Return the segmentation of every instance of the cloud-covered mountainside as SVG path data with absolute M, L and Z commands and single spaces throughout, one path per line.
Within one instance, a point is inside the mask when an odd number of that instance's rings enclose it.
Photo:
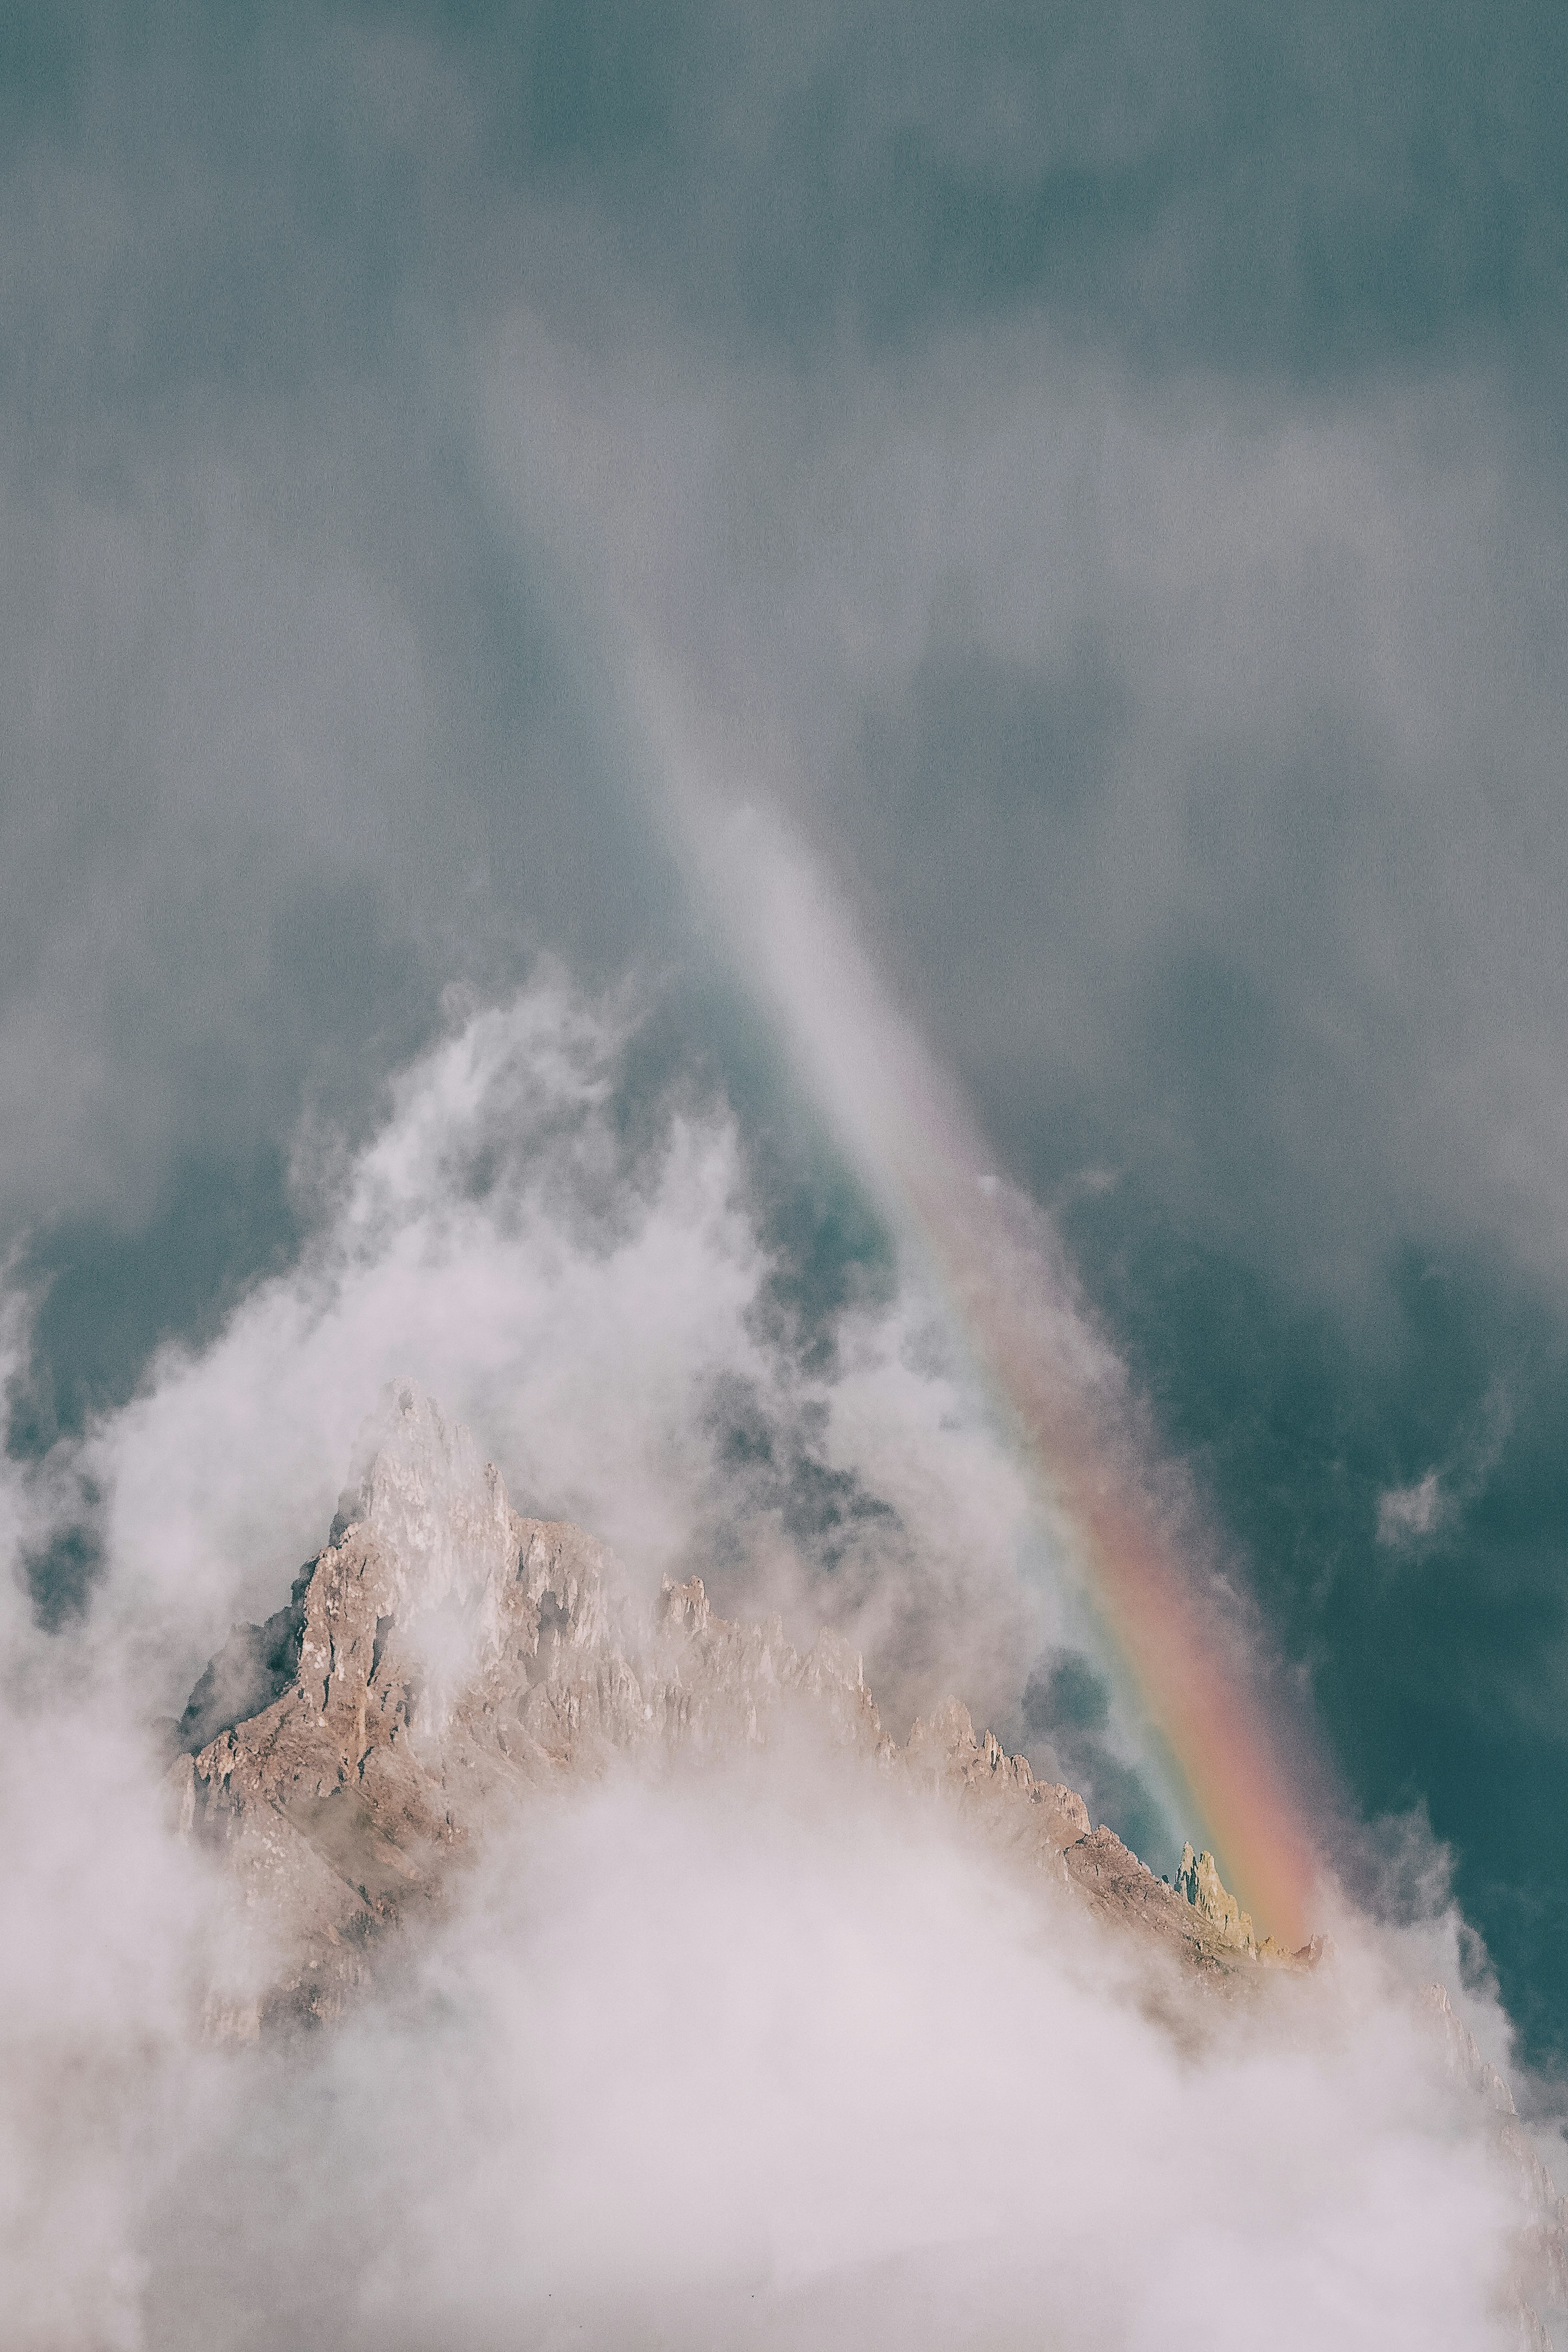
M 315 1253 L 247 1297 L 205 1349 L 167 1353 L 141 1397 L 96 1423 L 50 1493 L 14 1477 L 5 1490 L 14 1536 L 93 1488 L 103 1565 L 80 1611 L 47 1631 L 11 1590 L 1 1788 L 18 1933 L 0 1959 L 5 2253 L 15 2340 L 38 2347 L 516 2345 L 1532 2345 L 1561 2282 L 1558 2198 L 1495 2070 L 1508 2036 L 1438 1884 L 1414 1926 L 1380 1925 L 1323 1883 L 1327 1954 L 1263 1957 L 1206 1856 L 1179 1853 L 1179 1820 L 1148 1869 L 1063 1780 L 1057 1746 L 1075 1717 L 1136 1778 L 1138 1738 L 1104 1688 L 983 1403 L 918 1293 L 868 1294 L 825 1366 L 777 1291 L 731 1120 L 715 1100 L 631 1134 L 608 1123 L 626 1018 L 555 981 L 465 1023 L 408 1072 L 374 1143 L 317 1171 L 330 1209 Z M 397 1373 L 460 1396 L 486 1450 Z M 358 1434 L 359 1401 L 391 1379 L 388 1403 Z M 519 1511 L 483 1450 L 509 1455 Z
M 570 1525 L 520 1518 L 467 1433 L 400 1382 L 363 1438 L 363 1469 L 284 1608 L 230 1636 L 173 1725 L 161 1874 L 179 1894 L 165 1986 L 123 1987 L 111 2095 L 52 2107 L 51 2043 L 95 1969 L 79 1969 L 31 2029 L 30 2238 L 14 2249 L 24 2340 L 274 2347 L 309 2333 L 347 2346 L 555 2344 L 1121 2345 L 1516 2345 L 1545 2341 L 1531 2302 L 1568 2289 L 1563 2208 L 1511 2107 L 1439 1987 L 1416 1991 L 1354 1926 L 1338 1948 L 1261 1954 L 1205 1854 L 1167 1885 L 950 1701 L 897 1744 L 883 1732 L 858 1656 L 831 1634 L 797 1652 L 780 1624 L 722 1622 L 694 1576 L 638 1604 L 601 1544 Z M 96 2268 L 75 2227 L 82 2204 L 104 2240 Z
M 600 1546 L 568 1524 L 520 1519 L 497 1473 L 410 1383 L 391 1391 L 388 1426 L 355 1492 L 343 1496 L 331 1544 L 297 1579 L 289 1604 L 260 1625 L 240 1627 L 203 1674 L 174 1732 L 188 1759 L 173 1770 L 183 1829 L 230 1856 L 274 1952 L 273 1977 L 213 1998 L 243 2032 L 278 2012 L 336 2016 L 380 1927 L 435 1896 L 450 1856 L 470 1846 L 519 1790 L 600 1773 L 616 1755 L 737 1756 L 816 1713 L 834 1743 L 891 1771 L 984 1791 L 1000 1834 L 1042 1868 L 1058 1857 L 1097 1905 L 1212 1972 L 1290 1957 L 1254 1928 L 1218 1879 L 1212 1856 L 1184 1850 L 1174 1892 L 1090 1819 L 1078 1792 L 1040 1781 L 952 1699 L 899 1747 L 884 1733 L 858 1655 L 826 1633 L 804 1658 L 785 1643 L 781 1616 L 748 1628 L 713 1618 L 701 1578 L 663 1582 L 653 1612 L 638 1609 Z

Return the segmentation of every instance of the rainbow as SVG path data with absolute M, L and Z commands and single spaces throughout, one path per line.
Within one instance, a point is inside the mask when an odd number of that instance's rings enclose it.
M 731 759 L 704 758 L 699 730 L 665 674 L 646 666 L 638 683 L 639 711 L 659 751 L 677 849 L 732 933 L 736 963 L 766 1000 L 805 1083 L 905 1247 L 917 1250 L 939 1283 L 1028 1469 L 1038 1507 L 1122 1665 L 1175 1790 L 1259 1927 L 1296 1945 L 1308 1932 L 1318 1861 L 1241 1601 L 1214 1569 L 1174 1475 L 1142 1422 L 1119 1360 L 1091 1326 L 1048 1221 L 988 1169 L 979 1128 L 954 1082 L 893 1003 L 846 909 L 760 798 L 736 806 Z
M 1130 1393 L 1123 1369 L 1086 1317 L 1049 1222 L 991 1173 L 979 1127 L 956 1086 L 893 1003 L 853 920 L 772 812 L 782 795 L 756 780 L 761 759 L 788 759 L 788 728 L 769 724 L 765 681 L 737 676 L 735 646 L 717 649 L 726 671 L 722 696 L 701 704 L 685 686 L 711 648 L 668 652 L 680 615 L 656 553 L 679 520 L 661 504 L 660 479 L 616 438 L 614 416 L 596 408 L 578 372 L 530 328 L 499 353 L 485 380 L 484 439 L 496 484 L 579 608 L 626 729 L 630 767 L 646 772 L 675 855 L 730 934 L 737 972 L 767 1001 L 803 1080 L 905 1248 L 920 1253 L 943 1292 L 1030 1476 L 1038 1508 L 1149 1729 L 1152 1756 L 1258 1925 L 1294 1945 L 1304 1936 L 1315 1899 L 1319 1861 L 1299 1790 L 1332 1786 L 1305 1727 L 1271 1687 L 1243 1605 L 1214 1569 L 1205 1539 Z M 745 714 L 726 729 L 718 698 Z

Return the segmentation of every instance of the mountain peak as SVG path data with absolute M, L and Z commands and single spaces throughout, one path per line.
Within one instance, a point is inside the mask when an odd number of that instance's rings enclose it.
M 359 1475 L 341 1497 L 330 1540 L 336 1544 L 357 1529 L 380 1546 L 405 1616 L 440 1606 L 452 1594 L 474 1598 L 508 1568 L 511 1513 L 500 1471 L 482 1458 L 467 1426 L 447 1420 L 416 1381 L 405 1379 L 387 1384 L 375 1412 L 363 1423 L 356 1450 Z
M 413 1909 L 440 1904 L 447 1858 L 516 1803 L 643 1753 L 720 1763 L 771 1743 L 795 1717 L 851 1762 L 856 1756 L 947 1804 L 1024 1866 L 1071 1885 L 1109 1925 L 1152 1937 L 1173 1958 L 1223 1975 L 1257 1965 L 1250 1923 L 1221 1885 L 1211 1856 L 1186 1851 L 1175 1890 L 1155 1876 L 1065 1788 L 1040 1781 L 951 1698 L 900 1746 L 884 1733 L 857 1652 L 827 1630 L 803 1654 L 787 1643 L 778 1617 L 750 1626 L 715 1616 L 700 1576 L 665 1580 L 650 1609 L 638 1606 L 605 1549 L 574 1526 L 523 1518 L 510 1507 L 499 1471 L 412 1381 L 392 1383 L 361 1434 L 358 1478 L 344 1495 L 327 1545 L 297 1580 L 289 1604 L 261 1627 L 240 1627 L 198 1682 L 179 1729 L 184 1753 L 174 1769 L 186 1832 L 224 1850 L 243 1882 L 251 1912 L 272 1922 L 271 1979 L 223 2011 L 248 2032 L 272 2013 L 332 2014 L 368 1968 L 374 1946 Z

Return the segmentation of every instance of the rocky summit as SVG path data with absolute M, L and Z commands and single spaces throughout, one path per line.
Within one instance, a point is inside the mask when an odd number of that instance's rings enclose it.
M 828 1632 L 802 1654 L 786 1642 L 779 1617 L 748 1626 L 713 1616 L 700 1577 L 665 1582 L 652 1608 L 637 1605 L 601 1544 L 573 1525 L 524 1518 L 510 1507 L 500 1475 L 411 1383 L 391 1391 L 384 1433 L 356 1487 L 343 1496 L 327 1544 L 296 1579 L 288 1604 L 260 1626 L 239 1626 L 197 1682 L 174 1735 L 180 1751 L 170 1773 L 183 1833 L 223 1853 L 242 1898 L 249 1958 L 212 2003 L 215 2029 L 248 2037 L 270 2022 L 335 2015 L 393 1928 L 437 1903 L 448 1869 L 519 1798 L 603 1772 L 617 1756 L 719 1757 L 770 1742 L 793 1717 L 874 1767 L 952 1796 L 980 1832 L 1025 1863 L 1069 1881 L 1095 1914 L 1162 1946 L 1186 1968 L 1219 1978 L 1258 1967 L 1250 1922 L 1222 1886 L 1211 1855 L 1186 1853 L 1174 1887 L 1152 1874 L 1068 1788 L 1041 1781 L 952 1699 L 898 1744 L 883 1730 L 858 1655 Z
M 857 1654 L 830 1633 L 802 1653 L 786 1642 L 779 1617 L 747 1626 L 714 1616 L 700 1577 L 665 1581 L 651 1606 L 636 1599 L 602 1546 L 574 1525 L 524 1518 L 510 1507 L 499 1471 L 410 1383 L 391 1391 L 379 1444 L 284 1606 L 263 1624 L 239 1626 L 198 1680 L 177 1726 L 169 1780 L 182 1834 L 208 1851 L 234 1903 L 210 1975 L 205 2026 L 217 2039 L 247 2041 L 338 2017 L 421 1917 L 437 1916 L 455 1874 L 522 1807 L 628 1764 L 731 1769 L 798 1734 L 936 1802 L 1026 1873 L 1046 1875 L 1152 1966 L 1137 1995 L 1185 2039 L 1194 2018 L 1179 1988 L 1236 1995 L 1322 1957 L 1320 1940 L 1292 1956 L 1262 1943 L 1207 1853 L 1185 1847 L 1173 1885 L 1153 1874 L 1069 1788 L 1043 1781 L 951 1698 L 898 1743 L 884 1731 Z M 1507 2293 L 1525 2346 L 1548 2344 L 1531 2299 L 1568 2300 L 1568 2215 L 1500 2078 L 1485 2061 L 1438 1986 L 1416 2003 L 1447 2072 L 1479 2104 L 1521 2204 Z

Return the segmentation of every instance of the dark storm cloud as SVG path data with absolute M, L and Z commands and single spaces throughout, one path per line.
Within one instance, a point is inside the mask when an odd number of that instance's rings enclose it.
M 1565 1000 L 1555 916 L 1568 876 L 1555 812 L 1563 673 L 1528 641 L 1561 629 L 1542 586 L 1565 513 L 1557 473 L 1518 459 L 1479 386 L 1449 395 L 1464 462 L 1421 464 L 1422 416 L 1369 399 L 1351 414 L 1226 431 L 1220 392 L 1206 430 L 1109 431 L 1069 499 L 1035 472 L 1055 420 L 1023 403 L 1006 457 L 1015 556 L 959 621 L 888 667 L 866 692 L 846 825 L 910 969 L 1035 1181 L 1064 1181 L 1082 1161 L 1154 1165 L 1172 1201 L 1352 1300 L 1369 1288 L 1404 1218 L 1450 1236 L 1480 1212 L 1544 1273 L 1562 1275 L 1559 1084 Z M 973 581 L 1003 499 L 988 515 L 953 519 L 952 569 Z M 1062 545 L 1083 576 L 1037 623 L 1019 614 Z
M 147 1217 L 184 1152 L 216 1153 L 253 1187 L 310 1081 L 350 1086 L 426 1034 L 442 979 L 510 968 L 528 937 L 612 959 L 643 941 L 650 847 L 605 774 L 584 688 L 468 478 L 455 348 L 519 295 L 591 338 L 610 373 L 637 368 L 651 319 L 746 404 L 757 363 L 808 369 L 794 433 L 809 449 L 845 408 L 838 360 L 891 355 L 858 407 L 864 439 L 898 414 L 898 361 L 938 328 L 959 337 L 941 414 L 902 413 L 933 465 L 992 360 L 988 323 L 1044 310 L 1072 343 L 1162 372 L 1197 362 L 1254 381 L 1474 348 L 1527 351 L 1558 290 L 1561 212 L 1550 200 L 1555 35 L 1521 15 L 1529 54 L 1458 13 L 1310 11 L 1278 27 L 1224 10 L 930 13 L 539 8 L 261 13 L 237 30 L 192 10 L 153 32 L 114 16 L 32 13 L 13 47 L 4 389 L 16 457 L 8 489 L 6 1070 L 17 1105 L 7 1186 L 19 1205 Z M 995 943 L 972 977 L 976 1000 L 1013 993 L 1019 937 L 1048 928 L 1076 966 L 1146 815 L 1090 783 L 1125 767 L 1151 718 L 1146 657 L 1089 608 L 1047 657 L 937 625 L 913 667 L 870 678 L 848 824 L 885 891 L 889 841 L 916 848 L 890 894 L 892 922 L 920 924 L 937 876 L 953 919 Z M 1123 925 L 1154 943 L 1117 982 L 1156 1079 L 1195 1035 L 1245 1070 L 1273 1052 L 1278 1015 L 1210 877 L 1206 905 Z M 1192 857 L 1300 746 L 1298 712 L 1241 709 L 1217 745 L 1190 730 L 1144 790 L 1192 795 Z M 1360 718 L 1329 699 L 1313 712 L 1338 793 L 1362 796 Z M 963 995 L 966 961 L 936 923 L 936 993 Z M 966 783 L 960 887 L 943 815 L 955 767 Z M 1266 878 L 1251 913 L 1269 953 L 1278 926 Z M 1315 779 L 1286 772 L 1268 792 L 1313 804 Z
M 483 57 L 493 96 L 484 152 L 511 183 L 584 197 L 611 220 L 634 259 L 693 320 L 797 359 L 848 339 L 893 345 L 943 316 L 968 322 L 1021 304 L 1040 304 L 1089 341 L 1163 368 L 1192 359 L 1312 377 L 1470 342 L 1554 338 L 1564 256 L 1558 170 L 1567 37 L 1552 10 L 1525 4 L 1479 17 L 1461 6 L 1314 5 L 1278 16 L 1238 5 L 1020 6 L 1008 1 L 966 8 L 569 5 L 410 12 L 455 56 Z

